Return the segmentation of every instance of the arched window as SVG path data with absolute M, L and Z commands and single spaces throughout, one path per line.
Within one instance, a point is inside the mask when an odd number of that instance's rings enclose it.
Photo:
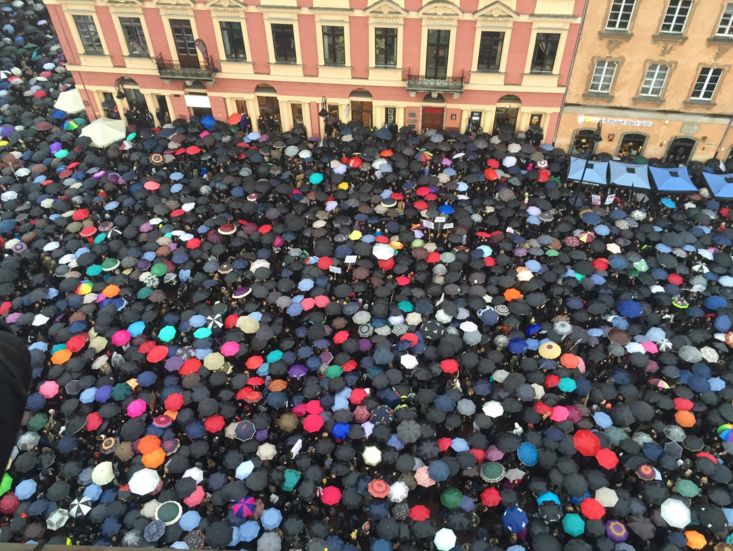
M 575 155 L 580 154 L 593 154 L 596 148 L 595 131 L 591 129 L 579 129 L 575 134 L 573 144 L 571 150 L 571 154 Z
M 670 144 L 665 159 L 666 162 L 678 165 L 684 165 L 688 163 L 695 148 L 696 142 L 694 139 L 688 138 L 675 138 Z
M 647 141 L 647 136 L 639 133 L 627 133 L 622 136 L 618 152 L 619 156 L 623 158 L 628 158 L 637 156 L 642 154 Z

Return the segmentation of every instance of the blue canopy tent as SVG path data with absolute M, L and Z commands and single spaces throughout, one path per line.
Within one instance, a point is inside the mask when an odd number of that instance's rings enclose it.
M 690 179 L 689 173 L 686 167 L 665 168 L 657 167 L 650 167 L 651 174 L 656 188 L 659 192 L 666 193 L 693 193 L 697 192 L 697 188 Z
M 703 172 L 703 175 L 709 188 L 717 199 L 733 199 L 733 174 L 714 174 Z
M 618 186 L 641 190 L 651 190 L 648 174 L 648 166 L 644 165 L 623 163 L 615 161 L 609 162 L 611 174 L 610 183 Z
M 571 157 L 570 166 L 568 172 L 568 180 L 573 180 L 588 184 L 607 185 L 608 162 L 591 160 L 575 157 Z

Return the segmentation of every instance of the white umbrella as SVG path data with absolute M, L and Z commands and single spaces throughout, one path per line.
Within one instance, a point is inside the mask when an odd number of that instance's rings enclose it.
M 615 506 L 619 500 L 618 496 L 615 490 L 611 488 L 607 487 L 603 487 L 596 490 L 595 494 L 595 498 L 599 503 L 605 507 L 610 508 Z
M 371 466 L 376 466 L 381 462 L 382 458 L 382 452 L 378 447 L 374 446 L 367 446 L 364 450 L 362 456 L 365 464 Z
M 389 499 L 391 502 L 398 503 L 404 501 L 408 497 L 409 489 L 406 483 L 402 481 L 396 481 L 390 486 L 389 495 Z
M 48 529 L 54 531 L 65 526 L 69 519 L 70 518 L 69 511 L 65 509 L 57 509 L 52 513 L 50 514 L 46 521 Z
M 78 89 L 74 88 L 60 93 L 57 100 L 54 104 L 54 108 L 65 112 L 68 114 L 72 114 L 85 111 L 85 107 Z
M 497 401 L 493 400 L 485 403 L 482 407 L 483 413 L 489 417 L 493 418 L 497 418 L 503 415 L 504 409 L 501 403 Z
M 198 484 L 203 483 L 204 475 L 203 470 L 197 467 L 193 467 L 188 469 L 183 473 L 182 478 L 190 478 L 194 480 Z
M 401 365 L 406 369 L 411 370 L 418 366 L 418 361 L 416 357 L 412 355 L 408 354 L 401 355 L 400 361 Z
M 248 460 L 243 462 L 238 465 L 235 471 L 235 478 L 239 480 L 244 480 L 251 475 L 254 470 L 254 463 L 250 460 Z
M 270 269 L 270 264 L 271 263 L 266 260 L 262 259 L 258 259 L 253 262 L 250 267 L 250 271 L 254 273 L 257 269 L 262 268 Z
M 152 493 L 158 486 L 161 480 L 158 472 L 152 469 L 144 468 L 134 473 L 129 481 L 129 488 L 132 493 L 138 495 L 146 495 Z
M 662 517 L 668 525 L 674 528 L 683 529 L 691 523 L 691 513 L 689 507 L 681 500 L 673 498 L 667 498 L 661 505 L 661 515 Z
M 82 129 L 81 136 L 85 136 L 90 138 L 94 146 L 100 148 L 104 148 L 118 141 L 123 140 L 126 136 L 126 127 L 124 120 L 101 118 L 94 121 Z
M 378 243 L 373 246 L 372 254 L 378 259 L 381 260 L 387 260 L 393 258 L 395 255 L 396 250 L 388 244 L 384 243 Z
M 92 501 L 89 497 L 83 496 L 72 501 L 69 508 L 69 513 L 72 517 L 77 518 L 88 515 L 92 508 Z
M 277 448 L 271 443 L 262 443 L 258 448 L 256 454 L 260 459 L 264 461 L 271 460 L 276 456 L 277 452 Z
M 436 548 L 440 551 L 448 551 L 454 548 L 456 544 L 457 539 L 455 534 L 452 529 L 446 528 L 442 528 L 435 533 L 434 540 L 434 544 Z
M 92 472 L 91 478 L 93 483 L 102 486 L 111 483 L 115 477 L 113 469 L 113 464 L 109 461 L 104 461 L 95 466 Z

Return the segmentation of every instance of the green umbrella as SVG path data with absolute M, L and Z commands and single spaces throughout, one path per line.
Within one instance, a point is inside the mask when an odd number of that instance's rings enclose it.
M 117 383 L 112 389 L 111 393 L 111 397 L 116 401 L 122 401 L 129 397 L 132 393 L 132 388 L 126 383 Z
M 128 134 L 126 138 L 125 137 L 125 141 L 131 142 L 132 141 L 137 137 L 137 133 L 135 132 L 131 132 L 133 133 Z
M 480 471 L 480 476 L 485 482 L 492 483 L 498 483 L 504 478 L 506 471 L 503 465 L 497 462 L 487 462 L 482 464 Z
M 408 313 L 410 313 L 414 311 L 414 306 L 411 302 L 404 300 L 399 302 L 397 306 L 402 311 Z
M 566 533 L 571 536 L 577 537 L 583 534 L 585 530 L 585 522 L 578 514 L 574 513 L 570 513 L 565 516 L 562 521 L 563 528 Z
M 69 154 L 69 151 L 65 149 L 61 149 L 54 154 L 54 157 L 60 159 L 66 158 Z
M 168 272 L 168 268 L 166 264 L 160 262 L 155 264 L 151 267 L 150 272 L 154 275 L 158 277 L 162 277 L 163 276 Z
M 271 364 L 281 360 L 282 359 L 284 354 L 282 350 L 278 349 L 275 349 L 268 353 L 266 357 L 266 362 Z
M 293 491 L 299 482 L 302 476 L 300 472 L 296 470 L 292 469 L 286 469 L 284 472 L 284 476 L 282 484 L 282 488 L 286 491 Z
M 118 259 L 114 258 L 106 258 L 102 263 L 102 267 L 104 271 L 110 271 L 114 270 L 120 265 L 120 261 Z
M 12 487 L 13 483 L 13 478 L 7 473 L 5 473 L 2 478 L 2 482 L 0 482 L 0 496 L 1 496 L 9 492 Z
M 153 291 L 151 288 L 147 287 L 143 287 L 136 293 L 136 297 L 139 299 L 143 299 L 147 298 L 151 295 Z
M 455 509 L 459 508 L 461 503 L 463 499 L 463 493 L 456 488 L 450 487 L 443 491 L 440 497 L 440 501 L 442 505 L 449 509 Z
M 99 275 L 102 271 L 102 266 L 97 264 L 93 264 L 89 266 L 88 266 L 86 270 L 86 275 L 91 277 Z
M 212 333 L 211 329 L 207 327 L 199 327 L 194 333 L 194 337 L 197 339 L 204 339 L 210 337 Z
M 693 481 L 684 479 L 680 479 L 675 483 L 675 488 L 678 493 L 684 497 L 691 498 L 698 496 L 700 492 L 700 488 Z
M 158 334 L 158 338 L 163 342 L 170 342 L 174 339 L 176 335 L 176 331 L 175 327 L 171 325 L 167 325 L 160 330 Z
M 341 366 L 337 365 L 330 365 L 326 370 L 325 374 L 327 378 L 336 378 L 340 376 L 343 372 L 343 370 Z
M 48 422 L 48 415 L 44 413 L 35 413 L 30 419 L 28 423 L 28 430 L 32 432 L 37 432 L 44 428 Z

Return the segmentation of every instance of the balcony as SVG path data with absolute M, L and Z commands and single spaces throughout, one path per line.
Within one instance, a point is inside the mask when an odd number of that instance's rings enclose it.
M 429 78 L 423 75 L 413 75 L 408 73 L 407 80 L 407 90 L 410 92 L 450 93 L 456 95 L 464 92 L 464 77 L 462 73 L 460 77 L 445 78 L 439 79 L 433 78 Z
M 220 70 L 214 63 L 213 59 L 210 55 L 205 65 L 198 67 L 184 67 L 177 61 L 163 59 L 161 55 L 158 55 L 155 60 L 160 77 L 167 80 L 207 81 L 213 81 L 216 75 Z

